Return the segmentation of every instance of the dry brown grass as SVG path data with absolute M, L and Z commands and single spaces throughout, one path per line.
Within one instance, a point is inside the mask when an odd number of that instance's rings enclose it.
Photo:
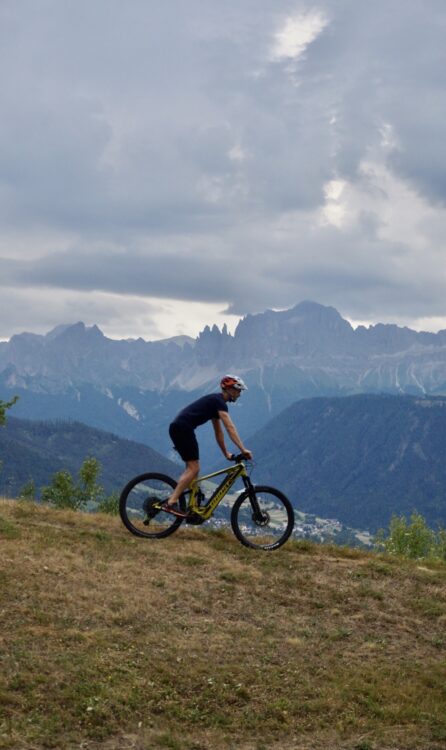
M 274 553 L 249 551 L 228 534 L 184 528 L 171 538 L 155 542 L 132 538 L 115 517 L 56 511 L 22 502 L 0 501 L 0 748 L 26 749 L 143 750 L 215 750 L 231 748 L 239 750 L 309 750 L 346 748 L 353 750 L 432 750 L 446 747 L 446 565 L 413 563 L 350 550 L 292 542 Z

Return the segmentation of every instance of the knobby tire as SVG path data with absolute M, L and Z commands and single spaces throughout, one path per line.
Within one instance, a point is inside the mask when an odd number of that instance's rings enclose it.
M 233 506 L 231 514 L 231 525 L 236 538 L 244 545 L 253 549 L 260 549 L 270 551 L 277 549 L 285 543 L 292 533 L 294 526 L 294 513 L 292 505 L 286 496 L 277 489 L 266 486 L 253 486 L 252 491 L 255 495 L 259 506 L 268 515 L 268 508 L 270 513 L 269 522 L 266 517 L 265 526 L 256 523 L 250 499 L 251 490 L 247 490 L 238 497 Z M 274 528 L 275 516 L 279 516 L 282 527 L 278 529 Z
M 177 485 L 175 480 L 164 474 L 149 472 L 140 475 L 132 479 L 124 488 L 120 496 L 119 507 L 120 516 L 127 529 L 133 534 L 139 537 L 150 538 L 164 538 L 175 532 L 179 527 L 184 519 L 165 512 L 159 512 L 146 526 L 144 522 L 148 518 L 144 510 L 144 502 L 149 498 L 158 498 L 163 501 L 167 500 Z M 179 501 L 181 511 L 185 511 L 186 505 L 185 499 L 182 495 Z

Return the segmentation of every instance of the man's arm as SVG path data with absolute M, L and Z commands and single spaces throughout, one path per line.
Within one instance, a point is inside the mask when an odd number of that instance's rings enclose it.
M 241 453 L 245 454 L 247 458 L 252 458 L 252 452 L 246 449 L 240 437 L 232 420 L 227 412 L 220 411 L 219 414 L 220 418 L 224 425 L 229 437 L 233 443 L 237 446 Z M 230 458 L 230 454 L 225 453 L 226 457 Z M 223 435 L 223 433 L 220 426 L 221 431 Z
M 221 426 L 221 420 L 217 418 L 213 419 L 212 418 L 212 422 L 215 434 L 216 440 L 224 456 L 229 459 L 231 455 L 228 451 L 226 447 L 223 430 Z

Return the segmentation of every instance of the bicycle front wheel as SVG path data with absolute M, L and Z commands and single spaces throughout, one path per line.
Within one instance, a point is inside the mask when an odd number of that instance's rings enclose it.
M 276 489 L 265 486 L 253 486 L 252 490 L 245 491 L 238 497 L 232 509 L 231 516 L 231 524 L 235 535 L 240 542 L 246 546 L 254 549 L 273 550 L 278 548 L 284 544 L 290 536 L 294 527 L 294 513 L 291 503 L 285 495 Z
M 120 497 L 119 510 L 122 521 L 128 530 L 137 536 L 149 538 L 163 538 L 173 533 L 182 524 L 183 519 L 167 512 L 157 511 L 155 506 L 166 501 L 171 495 L 176 485 L 176 481 L 166 475 L 155 473 L 146 473 L 133 478 L 124 488 Z M 179 502 L 181 510 L 185 511 L 186 503 L 183 495 Z

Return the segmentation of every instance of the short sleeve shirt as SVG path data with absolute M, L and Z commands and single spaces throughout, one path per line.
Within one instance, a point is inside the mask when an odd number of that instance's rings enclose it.
M 219 411 L 228 412 L 228 406 L 222 394 L 217 393 L 204 396 L 185 407 L 174 419 L 174 423 L 179 423 L 187 425 L 194 429 L 199 426 L 210 420 L 219 418 Z

